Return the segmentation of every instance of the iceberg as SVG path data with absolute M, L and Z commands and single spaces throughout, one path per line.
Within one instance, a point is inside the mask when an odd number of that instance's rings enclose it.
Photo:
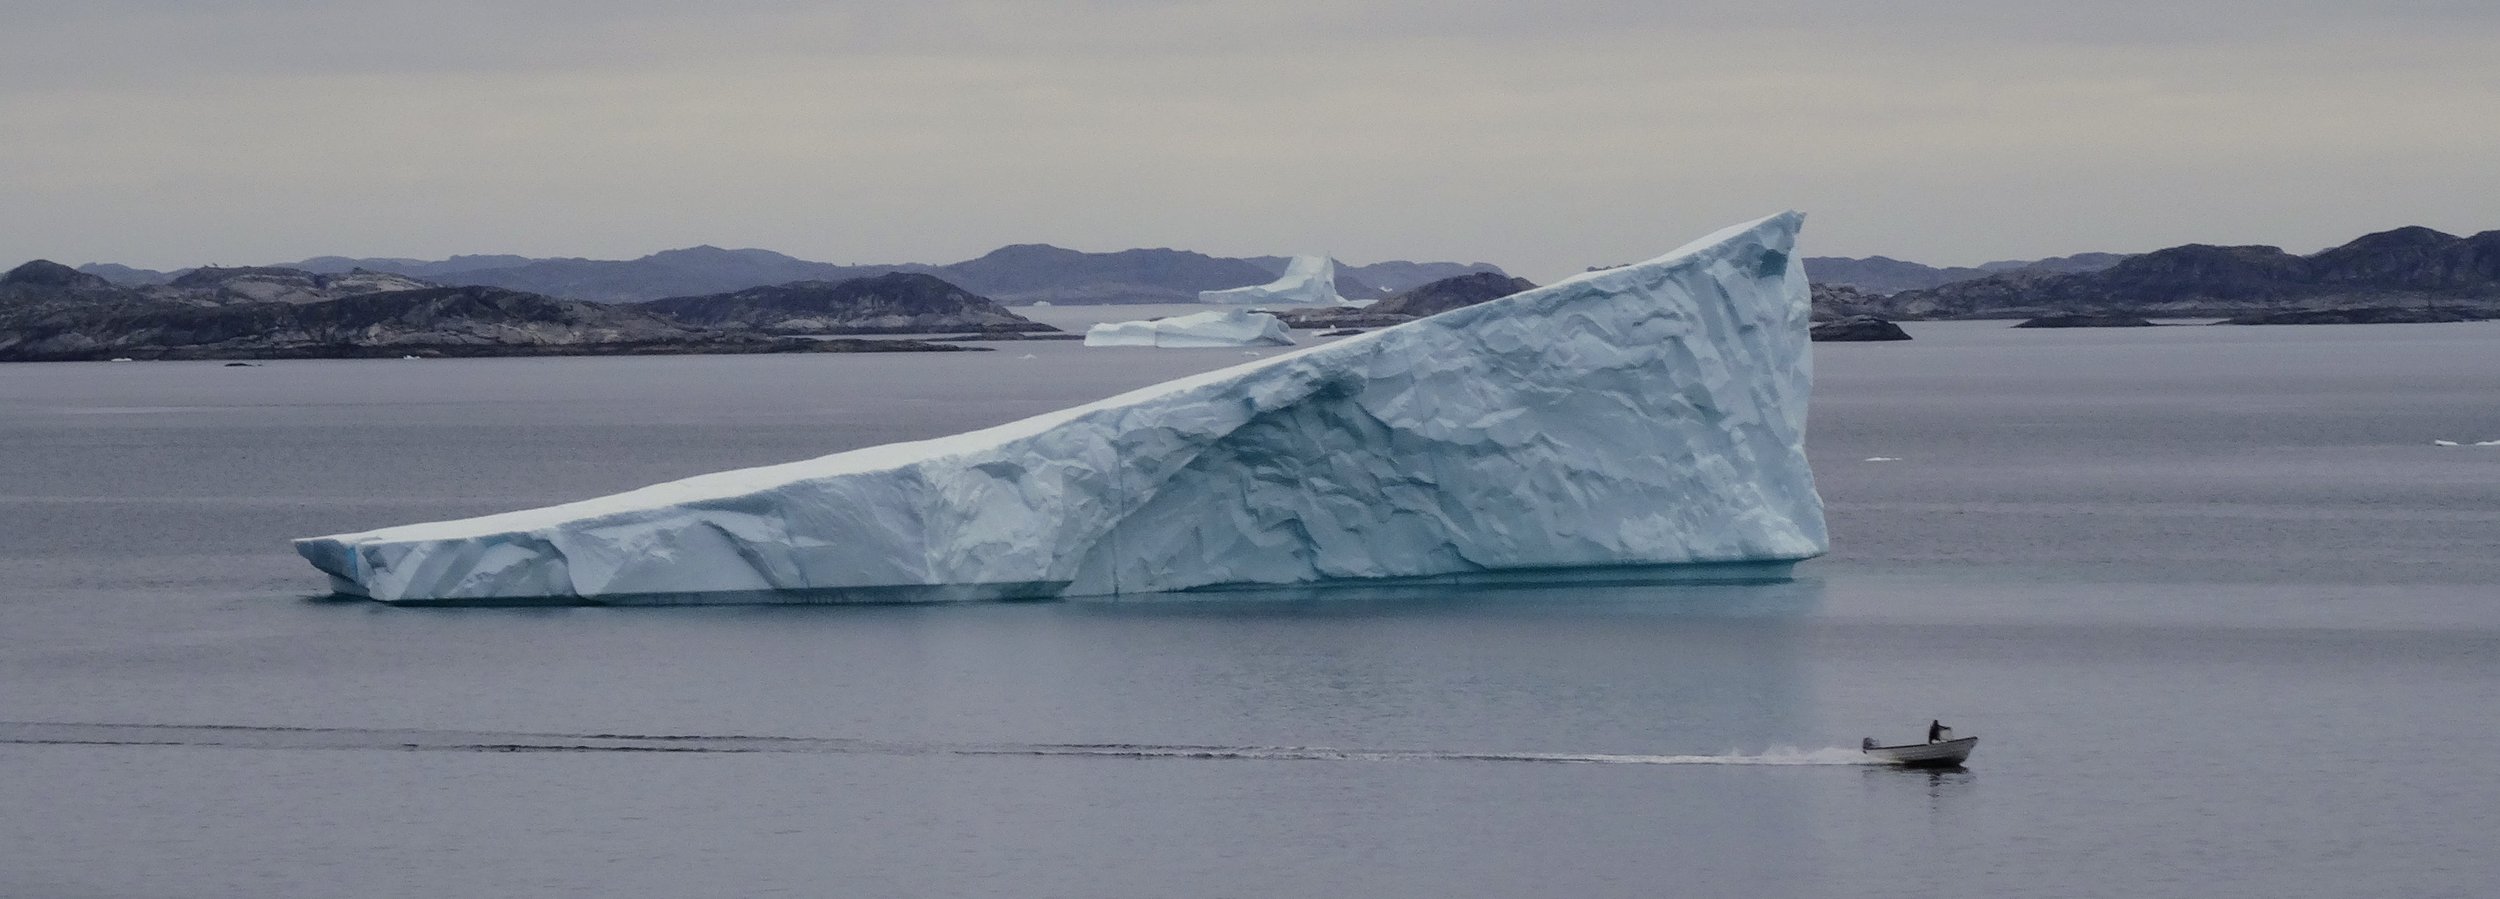
M 1346 300 L 1335 292 L 1335 263 L 1328 256 L 1295 256 L 1288 265 L 1287 271 L 1277 280 L 1267 284 L 1222 290 L 1202 291 L 1199 295 L 1200 303 L 1238 305 L 1259 305 L 1283 308 L 1361 306 L 1369 303 Z
M 1722 570 L 1772 577 L 1827 549 L 1826 525 L 1803 447 L 1811 373 L 1807 282 L 1793 244 L 1803 216 L 1793 212 L 1729 228 L 1646 263 L 1589 273 L 1490 302 L 964 434 L 853 450 L 806 461 L 712 474 L 559 506 L 297 540 L 294 546 L 342 593 L 401 603 L 554 603 L 819 602 L 1061 597 L 1307 584 L 1541 582 Z
M 1181 348 L 1289 346 L 1295 343 L 1284 324 L 1275 315 L 1238 309 L 1226 309 L 1176 316 L 1163 319 L 1096 324 L 1087 331 L 1082 344 L 1089 347 L 1126 346 Z

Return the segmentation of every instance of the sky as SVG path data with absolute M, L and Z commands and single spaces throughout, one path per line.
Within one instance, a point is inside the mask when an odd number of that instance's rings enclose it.
M 436 258 L 465 252 L 624 259 L 691 244 L 764 248 L 831 263 L 952 262 L 1017 242 L 1099 251 L 1159 245 L 1230 256 L 1326 252 L 1356 264 L 1395 258 L 1491 262 L 1538 280 L 1656 256 L 1717 227 L 1791 208 L 1807 211 L 1806 254 L 1891 256 L 1942 265 L 2205 242 L 2316 250 L 2371 231 L 2416 224 L 2467 234 L 2500 226 L 2500 4 L 2481 0 L 1987 0 L 1546 0 L 1542 2 L 1031 0 L 848 3 L 771 0 L 6 0 L 0 39 L 0 266 L 31 258 L 152 266 L 271 263 L 324 255 Z

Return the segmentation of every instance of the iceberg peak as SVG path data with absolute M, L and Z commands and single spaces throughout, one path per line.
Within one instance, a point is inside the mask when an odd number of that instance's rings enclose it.
M 1367 305 L 1368 301 L 1360 303 L 1343 298 L 1335 291 L 1335 264 L 1332 258 L 1322 255 L 1303 255 L 1292 257 L 1284 274 L 1269 284 L 1200 292 L 1199 302 L 1213 304 L 1276 306 L 1280 308 L 1325 307 L 1341 307 Z

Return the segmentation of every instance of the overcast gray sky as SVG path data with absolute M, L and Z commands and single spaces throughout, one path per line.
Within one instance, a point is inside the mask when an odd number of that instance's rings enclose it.
M 615 0 L 0 0 L 0 266 L 35 257 L 157 266 L 270 262 L 323 254 L 417 256 L 491 252 L 623 258 L 695 243 L 765 248 L 835 262 L 956 261 L 1014 241 L 1096 250 L 1162 245 L 1233 255 L 1329 251 L 1354 263 L 1400 258 L 1492 261 L 1542 281 L 1586 267 L 1650 257 L 1719 226 L 1789 208 L 1806 210 L 1812 255 L 1888 255 L 1940 264 L 2201 242 L 2271 243 L 2302 252 L 2406 223 L 2468 233 L 2500 227 L 2500 2 L 1789 0 L 1466 2 L 1052 0 L 877 3 Z

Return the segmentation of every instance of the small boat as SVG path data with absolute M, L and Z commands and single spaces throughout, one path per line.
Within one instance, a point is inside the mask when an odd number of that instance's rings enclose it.
M 1959 768 L 1975 748 L 1978 738 L 1974 736 L 1928 742 L 1890 746 L 1878 746 L 1873 738 L 1866 738 L 1862 743 L 1862 751 L 1878 763 L 1910 768 Z

